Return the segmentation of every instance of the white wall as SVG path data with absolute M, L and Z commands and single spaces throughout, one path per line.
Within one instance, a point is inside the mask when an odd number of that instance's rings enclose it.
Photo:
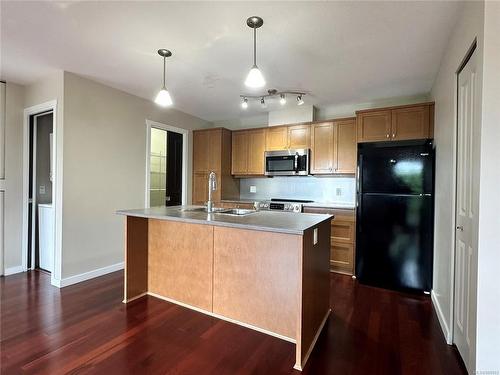
M 66 72 L 64 79 L 64 167 L 63 230 L 63 279 L 79 274 L 123 262 L 124 246 L 124 218 L 116 215 L 115 211 L 119 209 L 144 207 L 145 187 L 146 129 L 145 120 L 148 119 L 169 125 L 186 129 L 209 127 L 213 124 L 174 109 L 164 109 L 157 106 L 152 102 L 103 85 L 76 75 Z M 188 186 L 191 187 L 191 166 L 188 172 Z
M 456 131 L 456 72 L 473 42 L 477 36 L 477 50 L 478 73 L 480 78 L 483 58 L 483 36 L 484 2 L 466 2 L 462 14 L 454 29 L 431 92 L 431 99 L 435 101 L 435 126 L 434 137 L 436 148 L 435 212 L 434 271 L 432 296 L 443 329 L 448 342 L 451 342 L 451 326 L 453 312 L 452 299 L 453 284 L 452 267 L 454 248 L 454 197 L 455 167 L 454 163 Z M 477 87 L 478 93 L 481 96 L 481 87 Z
M 22 161 L 23 153 L 22 146 L 23 124 L 24 94 L 24 87 L 22 86 L 7 82 L 6 87 L 6 99 L 5 162 L 6 190 L 4 200 L 5 204 L 4 251 L 4 268 L 7 273 L 18 272 L 22 266 L 21 242 L 22 228 Z
M 480 198 L 479 221 L 477 315 L 476 370 L 484 372 L 491 371 L 500 372 L 500 289 L 498 279 L 498 271 L 500 264 L 500 201 L 499 197 L 500 187 L 500 169 L 498 165 L 500 158 L 500 149 L 499 145 L 500 137 L 500 2 L 487 1 L 485 5 L 484 36 L 483 96 L 481 140 Z

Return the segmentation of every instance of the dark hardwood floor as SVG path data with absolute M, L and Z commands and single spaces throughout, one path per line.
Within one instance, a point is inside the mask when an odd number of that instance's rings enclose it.
M 282 374 L 301 373 L 292 369 L 294 362 L 294 344 L 186 309 L 152 297 L 145 297 L 127 305 L 121 304 L 123 272 L 118 272 L 59 290 L 51 286 L 49 276 L 38 271 L 1 278 L 1 374 L 35 373 L 40 374 L 180 374 Z M 413 296 L 360 285 L 349 277 L 331 274 L 331 296 L 332 314 L 303 373 L 308 374 L 459 374 L 466 373 L 455 349 L 446 345 L 429 298 L 422 296 Z

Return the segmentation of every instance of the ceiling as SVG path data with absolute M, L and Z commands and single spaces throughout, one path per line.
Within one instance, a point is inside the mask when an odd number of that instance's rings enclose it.
M 429 92 L 438 70 L 440 61 L 461 7 L 457 2 L 173 2 L 13 2 L 1 1 L 1 79 L 28 85 L 59 69 L 76 73 L 143 98 L 152 99 L 161 86 L 162 60 L 155 52 L 160 48 L 168 48 L 174 53 L 167 63 L 167 85 L 172 95 L 175 108 L 210 121 L 221 120 L 254 114 L 261 110 L 257 104 L 243 113 L 239 104 L 239 94 L 252 93 L 243 83 L 252 62 L 252 31 L 246 25 L 246 17 L 259 14 L 264 20 L 264 25 L 257 33 L 257 62 L 267 80 L 267 88 L 286 90 L 303 90 L 309 93 L 305 102 L 320 107 L 337 103 L 353 103 L 386 98 L 416 95 Z

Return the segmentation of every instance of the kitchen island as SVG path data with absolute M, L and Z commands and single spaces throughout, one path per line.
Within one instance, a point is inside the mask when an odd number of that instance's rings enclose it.
M 177 206 L 117 211 L 126 217 L 125 280 L 124 297 L 125 304 L 147 294 L 292 342 L 296 345 L 296 362 L 294 368 L 302 370 L 329 315 L 329 263 L 331 215 L 319 214 L 301 214 L 265 211 L 234 211 L 230 213 L 207 213 L 201 206 Z

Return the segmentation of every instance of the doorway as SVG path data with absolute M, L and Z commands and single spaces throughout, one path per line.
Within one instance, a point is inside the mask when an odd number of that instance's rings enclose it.
M 477 69 L 477 59 L 474 44 L 457 73 L 457 110 L 456 169 L 455 240 L 453 309 L 453 342 L 457 347 L 467 368 L 471 372 L 474 367 L 476 320 L 477 283 L 477 266 L 479 187 L 480 145 L 480 117 L 481 105 L 479 96 L 476 88 L 478 84 Z
M 165 206 L 173 206 L 185 204 L 186 198 L 186 145 L 187 131 L 151 121 L 147 121 L 147 152 L 146 207 Z
M 54 264 L 54 225 L 53 186 L 53 122 L 54 118 L 53 110 L 43 112 L 29 116 L 29 176 L 28 199 L 28 226 L 27 261 L 28 269 L 37 269 L 52 273 Z

